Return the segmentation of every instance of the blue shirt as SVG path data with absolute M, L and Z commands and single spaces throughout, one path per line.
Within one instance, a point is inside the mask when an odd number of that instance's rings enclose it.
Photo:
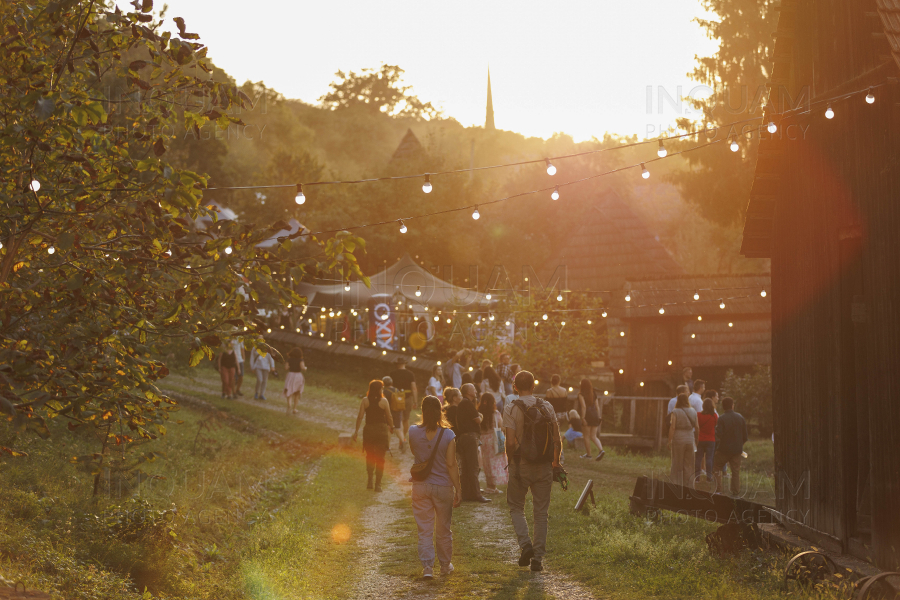
M 440 446 L 435 456 L 430 475 L 421 483 L 426 483 L 443 486 L 453 486 L 446 461 L 447 447 L 456 436 L 452 430 L 446 428 L 441 439 Z M 435 433 L 435 437 L 428 441 L 426 434 L 426 427 L 417 425 L 409 427 L 408 436 L 409 444 L 416 463 L 427 462 L 434 448 L 434 444 L 440 434 L 440 429 Z
M 583 438 L 583 433 L 576 431 L 571 427 L 563 434 L 569 443 L 574 443 L 574 439 Z

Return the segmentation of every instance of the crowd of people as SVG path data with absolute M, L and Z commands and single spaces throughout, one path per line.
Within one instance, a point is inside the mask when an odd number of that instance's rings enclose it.
M 221 398 L 233 400 L 243 396 L 241 389 L 244 377 L 245 349 L 243 342 L 238 338 L 223 344 L 214 362 L 220 375 L 222 386 Z M 283 393 L 286 401 L 286 413 L 297 414 L 305 385 L 304 373 L 307 369 L 304 360 L 302 349 L 294 347 L 283 360 L 287 369 Z M 251 349 L 249 353 L 249 369 L 255 375 L 254 400 L 266 401 L 266 391 L 270 375 L 277 376 L 275 356 L 276 351 L 268 346 L 260 346 Z
M 686 366 L 683 371 L 684 383 L 676 388 L 676 396 L 669 401 L 667 417 L 669 421 L 668 445 L 671 450 L 671 465 L 670 480 L 677 485 L 692 487 L 705 475 L 707 482 L 715 482 L 715 491 L 723 490 L 723 478 L 727 468 L 731 469 L 730 493 L 735 496 L 740 493 L 740 476 L 742 459 L 746 456 L 742 448 L 749 436 L 746 422 L 742 415 L 734 410 L 734 400 L 728 396 L 721 400 L 722 416 L 718 414 L 719 394 L 715 389 L 706 389 L 706 382 L 701 379 L 692 380 L 692 369 Z

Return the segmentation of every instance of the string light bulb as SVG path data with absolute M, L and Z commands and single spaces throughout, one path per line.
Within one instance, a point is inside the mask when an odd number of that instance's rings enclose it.
M 560 327 L 564 327 L 566 324 L 566 322 L 565 321 L 561 321 L 560 325 L 562 326 Z
M 697 319 L 698 321 L 702 321 L 702 316 L 700 315 L 698 315 Z
M 430 181 L 430 176 L 431 175 L 427 174 L 425 176 L 425 180 L 422 187 L 423 192 L 427 194 L 432 192 L 433 187 Z
M 720 309 L 725 309 L 725 304 L 723 299 L 720 299 L 720 303 L 719 305 Z
M 830 104 L 829 104 L 825 112 L 825 117 L 828 119 L 833 119 L 834 117 L 834 112 Z
M 47 250 L 48 254 L 52 254 L 51 255 L 55 253 L 55 248 L 54 246 L 50 246 Z
M 348 292 L 351 290 L 351 286 L 349 281 L 347 281 L 344 286 L 344 290 Z
M 511 323 L 508 319 L 505 323 L 506 326 L 510 326 L 511 324 Z
M 551 194 L 551 199 L 555 201 L 559 199 L 560 196 L 558 187 L 557 185 Z
M 695 291 L 693 297 L 694 300 L 696 301 L 700 299 L 699 291 Z
M 603 310 L 601 314 L 602 317 L 605 318 L 609 315 L 608 314 L 606 310 Z
M 476 205 L 472 214 L 472 217 L 475 221 L 476 220 L 480 219 L 480 214 Z
M 556 300 L 560 302 L 564 301 L 563 300 L 563 297 L 561 293 L 562 292 L 560 292 L 557 297 Z
M 489 292 L 488 291 L 485 295 L 485 297 L 487 300 L 491 300 L 492 298 L 492 294 Z
M 625 297 L 625 301 L 628 302 L 632 301 L 631 300 L 631 296 L 630 292 L 627 292 Z
M 231 246 L 227 246 L 224 250 L 225 253 L 229 255 L 233 252 L 233 250 Z
M 40 182 L 36 179 L 35 179 L 30 182 L 29 188 L 30 186 L 31 191 L 36 192 L 40 190 L 41 186 Z
M 589 318 L 587 321 L 588 326 L 589 325 L 593 324 L 592 323 L 592 322 Z
M 305 203 L 306 199 L 305 195 L 302 189 L 302 184 L 297 184 L 297 192 L 295 196 L 295 203 L 298 205 L 302 205 Z
M 553 165 L 549 159 L 546 159 L 547 168 L 546 171 L 548 175 L 552 176 L 556 174 L 557 170 L 555 166 Z
M 642 171 L 641 170 L 641 175 L 643 179 L 649 179 L 650 175 L 650 174 L 649 170 L 645 167 L 644 163 L 641 163 L 641 167 Z
M 740 147 L 736 139 L 736 137 L 732 136 L 730 146 L 730 150 L 733 152 L 738 152 L 740 148 Z
M 865 98 L 867 104 L 872 104 L 875 102 L 875 98 L 870 88 Z
M 434 317 L 434 321 L 437 322 L 441 321 L 440 320 L 440 317 L 436 315 Z
M 667 157 L 667 151 L 665 147 L 662 139 L 659 140 L 659 145 L 657 153 L 658 157 L 663 158 Z
M 660 307 L 658 312 L 659 312 L 660 315 L 664 315 L 665 313 L 665 309 L 662 307 Z
M 545 312 L 542 316 L 542 318 L 544 321 L 548 320 L 548 316 Z
M 767 126 L 767 131 L 771 134 L 772 134 L 776 133 L 777 129 L 777 128 L 776 124 L 772 121 L 770 121 Z
M 421 297 L 422 293 L 419 285 L 416 287 L 415 296 L 417 297 Z
M 767 296 L 767 291 L 763 288 L 760 293 L 760 296 L 764 298 Z

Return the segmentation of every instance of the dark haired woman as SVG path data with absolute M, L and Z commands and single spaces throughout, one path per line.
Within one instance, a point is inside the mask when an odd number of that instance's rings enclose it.
M 418 556 L 423 568 L 423 578 L 432 579 L 436 548 L 442 576 L 451 573 L 454 569 L 452 562 L 452 538 L 451 523 L 453 507 L 461 503 L 461 486 L 457 464 L 455 435 L 444 418 L 440 402 L 437 397 L 430 395 L 424 398 L 421 405 L 422 415 L 421 422 L 408 428 L 408 437 L 410 448 L 416 463 L 426 462 L 434 454 L 431 472 L 424 481 L 413 481 L 412 492 L 412 510 L 418 529 Z
M 694 450 L 698 437 L 699 430 L 696 411 L 690 406 L 689 397 L 685 392 L 677 396 L 676 404 L 670 417 L 670 426 L 668 444 L 671 450 L 671 473 L 670 477 L 673 484 L 689 487 L 693 487 L 692 483 L 694 470 Z
M 484 370 L 484 379 L 482 383 L 482 393 L 489 393 L 494 397 L 496 409 L 502 414 L 506 403 L 506 395 L 504 386 L 500 377 L 496 370 L 491 366 L 487 366 Z
M 482 394 L 478 409 L 482 416 L 480 437 L 483 468 L 486 482 L 486 493 L 499 494 L 498 485 L 504 485 L 508 483 L 507 462 L 506 453 L 499 448 L 498 432 L 502 426 L 502 415 L 497 409 L 494 395 L 487 392 Z
M 592 385 L 588 379 L 582 379 L 580 386 L 578 402 L 580 407 L 579 412 L 583 417 L 583 434 L 586 454 L 581 457 L 591 459 L 591 446 L 592 442 L 597 448 L 598 452 L 596 460 L 601 461 L 606 454 L 599 439 L 599 435 L 602 419 L 599 401 L 594 392 Z
M 284 393 L 287 403 L 287 413 L 298 413 L 297 408 L 301 399 L 305 384 L 305 379 L 303 373 L 307 368 L 304 362 L 302 349 L 295 347 L 287 354 L 287 361 L 288 371 L 285 381 Z
M 697 415 L 697 419 L 699 427 L 699 438 L 695 460 L 695 465 L 696 477 L 700 477 L 700 468 L 704 463 L 704 454 L 705 456 L 705 467 L 707 482 L 714 482 L 713 464 L 716 442 L 716 428 L 718 417 L 712 397 L 706 397 L 702 403 L 702 412 Z
M 391 415 L 389 402 L 383 397 L 383 382 L 379 380 L 372 380 L 369 385 L 368 391 L 361 403 L 354 433 L 352 439 L 355 443 L 364 415 L 366 422 L 363 431 L 363 447 L 366 454 L 366 465 L 368 477 L 367 489 L 373 489 L 373 470 L 375 475 L 374 490 L 380 493 L 385 460 L 385 455 L 389 447 L 390 436 L 393 432 L 393 420 Z

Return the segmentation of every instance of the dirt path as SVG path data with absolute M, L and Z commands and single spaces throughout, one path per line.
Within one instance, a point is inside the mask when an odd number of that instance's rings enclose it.
M 453 597 L 451 593 L 427 582 L 383 574 L 384 558 L 397 548 L 386 538 L 391 525 L 409 516 L 408 511 L 397 507 L 400 500 L 406 505 L 411 495 L 411 486 L 406 475 L 413 461 L 410 452 L 401 454 L 396 451 L 396 438 L 392 437 L 393 458 L 389 458 L 382 493 L 373 494 L 373 501 L 363 512 L 361 520 L 362 530 L 357 537 L 357 542 L 364 555 L 354 598 L 370 600 L 385 598 L 428 600 Z M 499 559 L 512 565 L 519 556 L 514 542 L 515 534 L 502 496 L 494 496 L 495 505 L 473 506 L 468 512 L 475 521 L 479 523 L 484 534 L 480 545 L 494 548 Z M 565 574 L 552 570 L 552 556 L 548 561 L 548 570 L 531 577 L 530 585 L 541 589 L 545 598 L 561 600 L 594 600 L 594 595 L 580 584 Z M 288 416 L 321 424 L 340 432 L 351 432 L 355 423 L 355 414 L 323 415 L 333 411 L 333 406 L 307 397 L 303 399 L 300 414 Z M 283 405 L 240 398 L 239 402 L 274 411 L 283 412 Z M 415 556 L 410 556 L 410 561 L 417 562 Z M 475 597 L 485 597 L 484 593 Z

